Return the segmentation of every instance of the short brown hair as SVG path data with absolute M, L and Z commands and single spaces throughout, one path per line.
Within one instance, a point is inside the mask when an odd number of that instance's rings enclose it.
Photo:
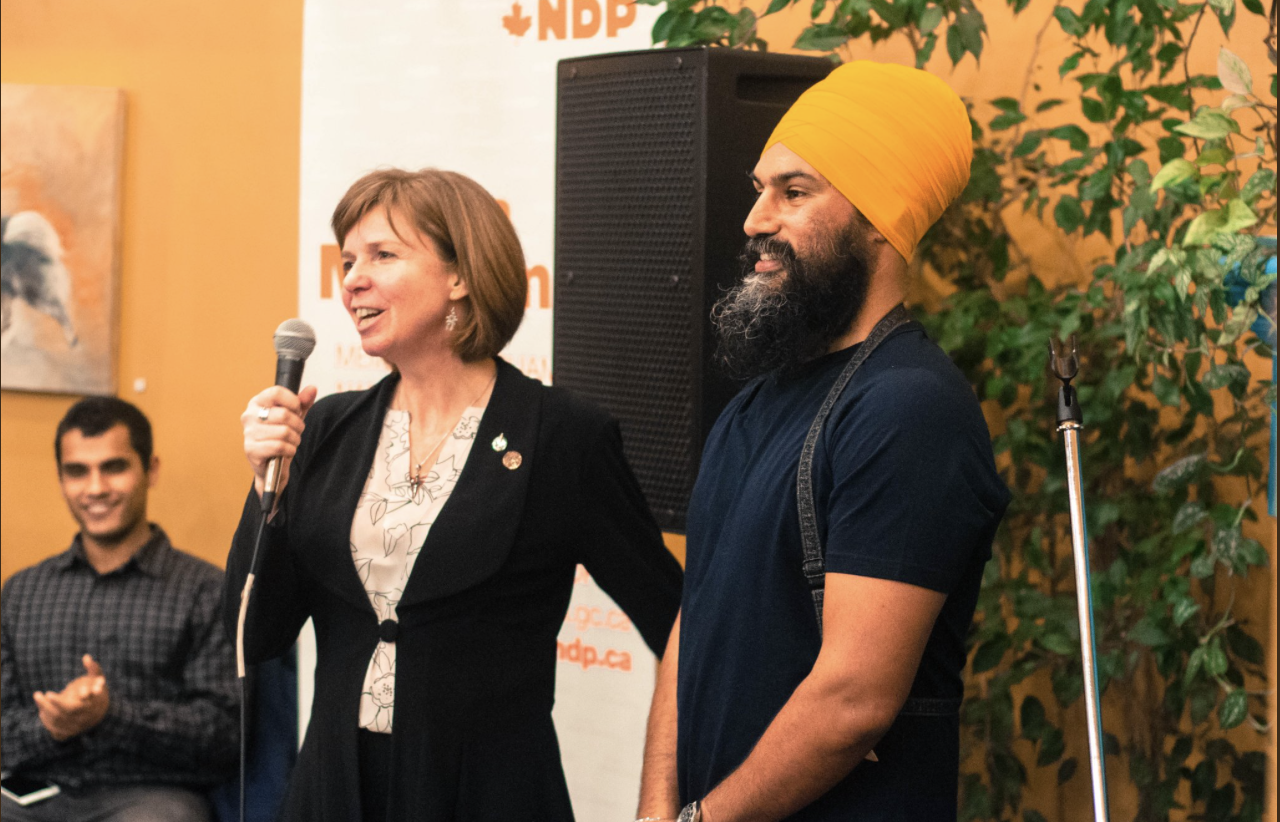
M 118 425 L 123 425 L 127 428 L 132 449 L 138 454 L 144 474 L 150 471 L 153 452 L 153 436 L 151 424 L 143 412 L 133 404 L 113 396 L 89 396 L 72 405 L 57 426 L 54 445 L 58 474 L 62 473 L 62 442 L 66 434 L 73 430 L 79 431 L 84 437 L 98 437 Z
M 376 170 L 355 181 L 333 211 L 331 225 L 339 245 L 360 220 L 377 206 L 383 209 L 392 228 L 399 235 L 394 218 L 402 214 L 422 236 L 431 240 L 443 261 L 451 267 L 467 287 L 469 306 L 456 330 L 454 349 L 465 362 L 494 357 L 511 339 L 523 319 L 528 287 L 523 253 L 513 226 L 497 201 L 476 181 L 455 172 L 429 168 L 414 172 L 401 169 Z

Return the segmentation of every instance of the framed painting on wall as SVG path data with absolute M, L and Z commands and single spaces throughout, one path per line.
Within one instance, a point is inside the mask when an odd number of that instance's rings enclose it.
M 57 393 L 98 394 L 114 392 L 121 193 L 124 131 L 124 95 L 120 89 L 86 87 L 1 84 L 0 89 L 0 255 L 2 314 L 0 334 L 0 388 Z

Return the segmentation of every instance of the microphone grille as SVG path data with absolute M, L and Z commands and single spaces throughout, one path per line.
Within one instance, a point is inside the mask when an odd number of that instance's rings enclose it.
M 296 360 L 304 360 L 308 358 L 316 346 L 316 339 L 314 330 L 308 323 L 300 319 L 294 318 L 285 321 L 279 325 L 273 337 L 274 348 L 279 357 Z

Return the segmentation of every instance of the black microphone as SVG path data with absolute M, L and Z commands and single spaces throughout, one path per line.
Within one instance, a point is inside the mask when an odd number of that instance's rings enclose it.
M 277 329 L 273 337 L 273 341 L 277 356 L 275 384 L 297 394 L 300 389 L 305 362 L 314 349 L 316 342 L 315 333 L 311 326 L 303 320 L 294 318 L 284 321 Z M 264 513 L 269 514 L 274 506 L 280 479 L 283 460 L 279 456 L 269 461 L 264 479 L 264 489 L 261 499 L 261 508 Z

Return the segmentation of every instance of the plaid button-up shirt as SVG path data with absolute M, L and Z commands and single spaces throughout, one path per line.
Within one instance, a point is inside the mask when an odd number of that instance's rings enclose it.
M 233 650 L 217 617 L 223 573 L 212 565 L 173 548 L 163 530 L 152 525 L 152 538 L 120 569 L 100 576 L 88 563 L 78 535 L 66 551 L 12 576 L 0 594 L 2 677 L 2 765 L 4 770 L 42 777 L 68 787 L 149 783 L 201 787 L 219 783 L 233 775 L 238 751 L 238 692 Z M 62 742 L 55 741 L 40 721 L 32 696 L 33 691 L 59 691 L 84 672 L 81 659 L 87 652 L 102 666 L 110 698 L 109 710 L 99 726 Z

